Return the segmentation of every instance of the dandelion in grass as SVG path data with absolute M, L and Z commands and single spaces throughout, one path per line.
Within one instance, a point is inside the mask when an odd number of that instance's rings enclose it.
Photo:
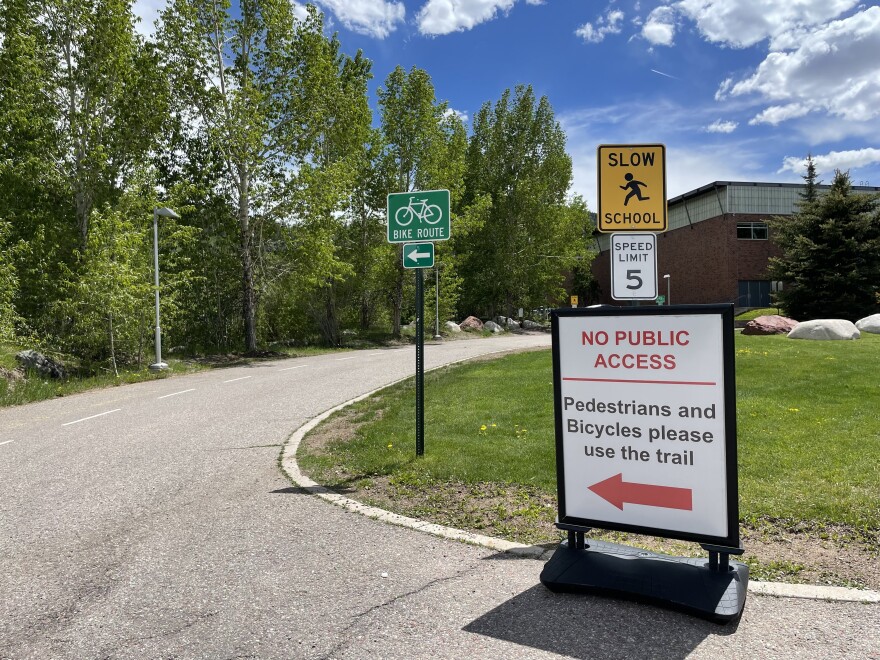
M 789 412 L 793 412 L 795 413 L 799 412 L 799 409 L 793 407 L 788 409 Z
M 484 423 L 480 426 L 479 433 L 480 436 L 484 436 L 486 435 L 487 427 Z
M 389 449 L 393 448 L 393 444 L 391 443 L 390 442 L 387 446 L 388 450 Z

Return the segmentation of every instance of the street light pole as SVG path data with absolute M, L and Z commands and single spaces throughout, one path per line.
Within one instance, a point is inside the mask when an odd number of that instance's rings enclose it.
M 434 339 L 438 340 L 442 339 L 439 329 L 439 261 L 435 266 L 435 332 Z
M 669 305 L 671 304 L 671 292 L 670 294 L 671 286 L 671 278 L 670 274 L 666 274 L 663 276 L 666 281 L 667 285 L 667 299 L 666 304 Z
M 159 289 L 158 234 L 158 217 L 168 217 L 176 219 L 181 217 L 171 209 L 164 207 L 154 208 L 153 215 L 154 255 L 155 308 L 156 325 L 155 326 L 155 348 L 156 360 L 154 364 L 149 365 L 149 369 L 153 371 L 160 371 L 168 368 L 168 365 L 162 361 L 161 352 L 160 302 Z

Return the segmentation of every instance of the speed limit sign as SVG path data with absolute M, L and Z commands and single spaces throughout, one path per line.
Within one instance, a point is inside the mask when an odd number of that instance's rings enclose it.
M 656 300 L 658 293 L 656 242 L 656 234 L 646 233 L 613 233 L 611 237 L 611 248 L 610 253 L 612 261 L 611 273 L 612 295 L 613 300 Z

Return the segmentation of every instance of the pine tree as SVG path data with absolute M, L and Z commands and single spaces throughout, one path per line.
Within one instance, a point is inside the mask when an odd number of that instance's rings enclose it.
M 815 170 L 810 170 L 808 160 L 807 185 L 803 203 L 797 213 L 787 217 L 776 218 L 773 223 L 774 237 L 783 252 L 782 258 L 770 259 L 771 278 L 785 282 L 785 289 L 779 293 L 779 301 L 789 316 L 801 321 L 819 318 L 840 318 L 854 320 L 880 311 L 880 196 L 854 193 L 848 172 L 837 171 L 830 189 L 825 195 L 816 195 Z

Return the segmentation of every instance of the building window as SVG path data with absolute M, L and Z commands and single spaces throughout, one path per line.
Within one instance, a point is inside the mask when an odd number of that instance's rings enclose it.
M 764 222 L 742 222 L 737 224 L 737 239 L 748 240 L 768 240 L 768 225 Z

